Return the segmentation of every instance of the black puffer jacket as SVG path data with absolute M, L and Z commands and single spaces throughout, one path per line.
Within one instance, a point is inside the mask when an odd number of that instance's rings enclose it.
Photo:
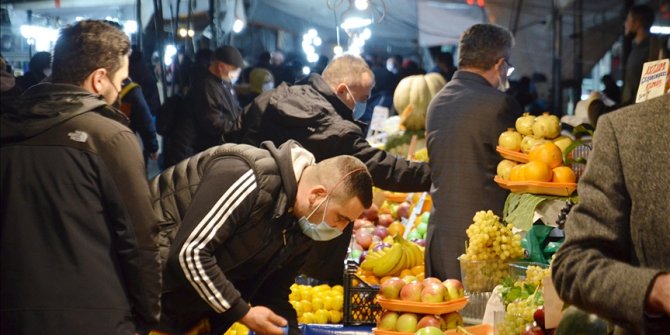
M 304 81 L 294 86 L 288 86 L 285 82 L 273 90 L 259 96 L 245 111 L 243 122 L 246 132 L 242 142 L 257 145 L 262 141 L 269 140 L 277 144 L 293 138 L 316 156 L 317 161 L 340 155 L 353 155 L 365 163 L 372 177 L 375 186 L 391 191 L 429 191 L 431 185 L 430 170 L 428 165 L 424 163 L 411 162 L 382 150 L 371 147 L 366 140 L 359 125 L 352 119 L 352 112 L 334 93 L 320 75 L 312 74 Z M 330 241 L 316 243 L 309 256 L 303 272 L 309 276 L 335 284 L 341 283 L 344 269 L 344 260 L 353 229 L 349 226 L 340 236 Z
M 269 142 L 262 146 L 265 150 L 246 145 L 226 144 L 208 149 L 166 170 L 151 182 L 155 211 L 163 214 L 162 243 L 166 260 L 162 329 L 172 332 L 184 332 L 204 317 L 208 318 L 218 334 L 246 314 L 249 309 L 247 302 L 268 307 L 289 321 L 292 333 L 299 333 L 296 314 L 287 298 L 292 284 L 311 245 L 311 240 L 302 233 L 291 212 L 297 192 L 297 185 L 290 148 L 298 144 L 288 143 L 277 149 Z
M 121 112 L 108 106 L 102 98 L 74 85 L 44 83 L 33 86 L 11 106 L 4 105 L 0 126 L 1 149 L 0 160 L 1 191 L 0 204 L 0 334 L 134 334 L 134 324 L 144 328 L 157 323 L 159 316 L 160 266 L 156 241 L 157 219 L 153 214 L 141 151 L 134 133 L 123 124 L 128 121 Z

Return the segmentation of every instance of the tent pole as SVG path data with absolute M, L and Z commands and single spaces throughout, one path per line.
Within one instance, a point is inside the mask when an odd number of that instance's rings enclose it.
M 581 99 L 582 84 L 583 58 L 583 4 L 582 0 L 574 0 L 574 38 L 573 42 L 574 44 L 573 48 L 574 66 L 574 78 L 573 95 L 575 103 Z
M 562 106 L 561 72 L 561 59 L 562 46 L 561 42 L 562 32 L 562 18 L 558 4 L 554 1 L 552 14 L 553 28 L 553 44 L 552 89 L 553 92 L 552 97 L 552 112 L 557 115 L 563 115 Z

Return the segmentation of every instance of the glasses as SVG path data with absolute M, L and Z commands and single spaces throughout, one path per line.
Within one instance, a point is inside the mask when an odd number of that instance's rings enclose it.
M 514 66 L 512 66 L 506 58 L 504 60 L 508 67 L 507 72 L 507 76 L 509 77 L 513 73 L 515 69 Z

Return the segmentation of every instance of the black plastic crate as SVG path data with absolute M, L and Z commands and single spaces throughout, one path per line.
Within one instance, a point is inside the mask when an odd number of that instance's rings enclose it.
M 358 265 L 355 261 L 347 260 L 345 266 L 344 281 L 344 304 L 343 323 L 346 325 L 370 325 L 375 324 L 382 311 L 381 307 L 377 302 L 376 297 L 379 291 L 379 287 L 370 285 L 366 283 L 356 275 Z

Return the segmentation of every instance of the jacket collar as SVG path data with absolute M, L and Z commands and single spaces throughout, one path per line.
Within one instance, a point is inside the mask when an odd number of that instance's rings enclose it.
M 473 81 L 479 84 L 480 84 L 495 88 L 482 76 L 476 73 L 468 71 L 458 70 L 457 70 L 454 75 L 453 74 L 452 80 L 457 79 L 467 81 Z
M 339 97 L 334 93 L 330 87 L 323 79 L 320 75 L 316 74 L 312 74 L 298 84 L 307 84 L 311 86 L 325 98 L 333 107 L 338 114 L 344 119 L 348 121 L 354 122 L 353 117 L 353 112 L 348 106 L 343 103 Z
M 261 143 L 260 147 L 270 152 L 277 164 L 282 182 L 283 192 L 280 192 L 278 197 L 275 202 L 275 207 L 273 213 L 273 218 L 279 218 L 291 211 L 294 205 L 297 194 L 297 182 L 293 166 L 293 162 L 291 152 L 292 144 L 298 144 L 294 140 L 289 140 L 277 148 L 272 141 L 266 141 Z

